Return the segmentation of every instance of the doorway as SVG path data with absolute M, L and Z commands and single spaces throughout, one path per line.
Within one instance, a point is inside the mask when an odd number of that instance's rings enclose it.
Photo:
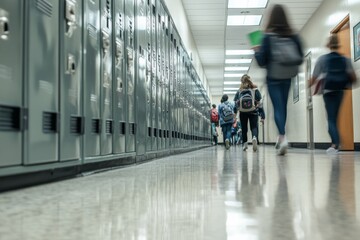
M 344 97 L 340 108 L 338 122 L 339 133 L 340 133 L 341 150 L 354 150 L 354 138 L 353 115 L 353 109 L 352 94 L 352 90 L 344 90 Z M 338 35 L 340 46 L 339 53 L 351 59 L 350 34 L 350 25 L 349 16 L 348 16 L 338 24 L 330 33 L 335 33 Z

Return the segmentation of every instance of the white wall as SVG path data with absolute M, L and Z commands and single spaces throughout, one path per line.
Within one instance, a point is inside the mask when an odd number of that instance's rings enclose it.
M 206 76 L 204 72 L 200 58 L 198 52 L 197 47 L 192 34 L 190 26 L 188 22 L 184 8 L 181 0 L 164 0 L 165 3 L 173 20 L 181 38 L 185 48 L 188 53 L 192 53 L 193 59 L 192 63 L 200 78 L 206 91 L 210 95 L 209 87 Z
M 304 47 L 304 54 L 311 52 L 312 60 L 312 70 L 319 56 L 328 52 L 326 46 L 326 41 L 332 29 L 349 14 L 350 18 L 350 22 L 351 36 L 353 27 L 360 21 L 360 0 L 325 0 L 309 21 L 300 32 L 301 37 Z M 307 118 L 305 78 L 305 68 L 303 65 L 299 74 L 299 101 L 293 104 L 293 99 L 292 86 L 289 95 L 287 122 L 286 131 L 289 142 L 307 142 Z M 315 142 L 330 142 L 329 134 L 328 136 L 326 114 L 323 101 L 321 96 L 313 96 L 314 120 L 314 138 Z M 356 88 L 353 92 L 354 138 L 354 142 L 360 142 L 360 127 L 358 123 L 360 122 L 360 109 L 357 103 L 360 103 L 360 88 Z M 273 119 L 273 111 L 271 102 L 268 98 L 266 103 L 267 120 L 266 141 L 270 142 L 274 142 L 278 133 Z M 250 74 L 261 82 L 261 79 L 265 79 L 265 73 L 256 66 L 252 66 Z M 360 75 L 360 61 L 353 63 L 359 79 Z M 352 49 L 352 62 L 353 60 L 353 47 Z M 351 47 L 353 42 L 351 38 Z

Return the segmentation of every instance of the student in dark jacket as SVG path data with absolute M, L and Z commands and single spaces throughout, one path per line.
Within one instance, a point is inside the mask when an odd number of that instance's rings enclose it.
M 331 138 L 331 146 L 327 150 L 327 154 L 333 154 L 338 152 L 340 143 L 340 139 L 338 127 L 337 122 L 339 111 L 343 97 L 344 93 L 344 89 L 330 90 L 331 89 L 323 89 L 323 97 L 327 114 L 328 126 L 328 131 Z M 345 69 L 348 75 L 350 81 L 353 85 L 356 81 L 356 76 L 350 59 L 341 56 L 338 52 L 339 47 L 340 47 L 337 35 L 335 34 L 330 36 L 327 46 L 331 52 L 328 54 L 322 56 L 317 60 L 312 77 L 309 81 L 310 86 L 314 84 L 316 79 L 323 73 L 326 73 L 328 66 L 328 58 L 334 56 L 336 57 L 336 61 L 339 60 L 339 65 L 342 64 L 341 60 L 345 60 L 346 65 Z
M 261 95 L 255 84 L 251 80 L 249 75 L 246 74 L 242 76 L 240 88 L 237 92 L 234 98 L 234 101 L 238 107 L 241 103 L 241 97 L 245 94 L 252 92 L 254 99 L 254 103 L 255 105 L 252 111 L 242 111 L 239 106 L 239 116 L 241 124 L 242 131 L 243 151 L 246 151 L 248 147 L 247 130 L 248 132 L 248 122 L 250 122 L 250 125 L 252 136 L 253 152 L 257 151 L 258 126 L 258 110 L 257 106 L 261 99 Z
M 279 155 L 283 155 L 287 152 L 288 144 L 285 135 L 285 129 L 287 113 L 287 106 L 289 91 L 291 83 L 291 78 L 283 79 L 275 78 L 271 77 L 273 63 L 275 59 L 272 58 L 271 47 L 271 41 L 276 41 L 277 37 L 291 38 L 295 43 L 301 56 L 303 56 L 302 46 L 298 36 L 289 25 L 285 11 L 282 5 L 275 4 L 269 16 L 269 21 L 265 30 L 265 34 L 260 47 L 254 48 L 255 52 L 255 58 L 260 66 L 266 68 L 267 72 L 266 83 L 267 81 L 268 90 L 274 109 L 274 116 L 279 135 L 276 146 Z

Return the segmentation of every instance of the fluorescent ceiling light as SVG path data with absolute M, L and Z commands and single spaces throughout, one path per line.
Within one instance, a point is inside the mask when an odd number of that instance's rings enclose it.
M 248 71 L 249 67 L 225 67 L 225 71 Z
M 227 94 L 236 94 L 236 91 L 225 91 L 222 93 Z
M 240 81 L 224 81 L 224 85 L 240 85 Z
M 232 72 L 232 74 L 228 73 L 226 73 L 225 72 L 224 77 L 241 77 L 246 73 L 237 73 L 233 74 Z
M 229 0 L 228 8 L 265 8 L 267 4 L 268 0 Z
M 227 64 L 235 64 L 242 63 L 246 64 L 247 63 L 251 63 L 252 61 L 252 59 L 226 59 L 225 62 Z
M 252 50 L 226 50 L 226 55 L 253 55 L 254 53 L 254 51 Z
M 239 88 L 224 88 L 224 91 L 235 91 L 239 90 Z
M 262 15 L 230 15 L 229 17 L 228 15 L 227 24 L 229 26 L 247 26 L 260 25 L 260 20 L 261 22 Z

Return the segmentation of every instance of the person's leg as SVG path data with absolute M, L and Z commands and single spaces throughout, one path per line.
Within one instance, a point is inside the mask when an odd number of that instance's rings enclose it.
M 340 139 L 339 132 L 337 126 L 337 120 L 341 103 L 343 98 L 343 91 L 338 91 L 325 94 L 324 93 L 323 97 L 327 114 L 328 126 L 328 131 L 332 141 L 332 147 L 336 149 L 338 148 L 340 143 Z
M 258 115 L 249 115 L 250 126 L 252 134 L 252 138 L 256 137 L 257 140 L 258 136 Z
M 274 111 L 274 118 L 276 125 L 278 129 L 279 135 L 284 136 L 285 134 L 286 115 L 287 113 L 287 100 L 288 98 L 291 81 L 285 80 L 283 82 L 279 83 L 272 84 L 272 83 L 268 84 L 268 91 L 273 105 Z
M 242 113 L 241 115 L 240 113 L 240 118 L 242 133 L 242 139 L 243 143 L 246 143 L 247 141 L 248 121 L 248 117 L 246 113 Z

